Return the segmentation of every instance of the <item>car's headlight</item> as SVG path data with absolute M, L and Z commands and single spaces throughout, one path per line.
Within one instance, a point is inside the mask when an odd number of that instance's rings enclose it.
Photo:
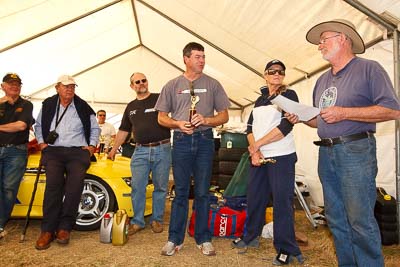
M 131 187 L 131 177 L 122 177 L 122 178 L 126 184 L 130 187 Z

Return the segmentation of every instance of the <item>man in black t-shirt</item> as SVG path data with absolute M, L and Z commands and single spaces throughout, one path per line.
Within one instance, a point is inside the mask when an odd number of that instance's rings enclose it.
M 148 81 L 145 75 L 141 73 L 133 73 L 130 79 L 130 86 L 136 93 L 136 99 L 129 103 L 126 108 L 112 149 L 109 153 L 108 157 L 114 159 L 116 151 L 124 142 L 132 130 L 136 143 L 136 147 L 131 159 L 131 167 L 132 177 L 131 184 L 132 190 L 131 195 L 134 214 L 129 227 L 129 234 L 131 235 L 145 228 L 144 213 L 146 198 L 146 185 L 147 187 L 150 171 L 152 174 L 152 180 L 154 187 L 152 198 L 153 203 L 152 208 L 152 216 L 150 220 L 150 224 L 153 232 L 158 233 L 163 232 L 163 221 L 165 201 L 168 187 L 169 173 L 171 161 L 170 129 L 162 126 L 158 124 L 158 113 L 154 108 L 158 98 L 159 94 L 150 93 L 148 89 Z
M 29 129 L 34 121 L 32 115 L 33 106 L 31 102 L 25 100 L 20 97 L 22 82 L 19 76 L 14 73 L 9 73 L 4 76 L 1 85 L 1 87 L 5 94 L 0 100 L 0 171 L 0 199 L 0 240 L 5 234 L 4 228 L 10 216 L 17 194 L 22 177 L 26 168 L 28 152 Z

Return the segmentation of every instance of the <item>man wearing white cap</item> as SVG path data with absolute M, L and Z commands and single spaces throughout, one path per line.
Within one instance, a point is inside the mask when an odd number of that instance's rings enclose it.
M 42 151 L 42 163 L 46 170 L 46 185 L 43 204 L 43 216 L 40 235 L 35 245 L 36 249 L 41 250 L 49 248 L 52 241 L 56 239 L 58 244 L 69 244 L 70 233 L 74 225 L 83 188 L 83 182 L 86 171 L 90 165 L 90 158 L 94 153 L 98 140 L 100 132 L 95 113 L 89 105 L 75 94 L 76 83 L 73 77 L 64 74 L 57 81 L 55 86 L 57 94 L 44 100 L 34 128 L 36 137 Z
M 333 20 L 317 24 L 308 31 L 306 38 L 310 43 L 317 45 L 324 59 L 330 62 L 331 68 L 318 79 L 314 88 L 313 99 L 314 105 L 322 110 L 316 118 L 304 123 L 310 126 L 318 128 L 318 135 L 322 139 L 313 143 L 319 146 L 318 172 L 323 187 L 325 211 L 329 227 L 333 235 L 339 266 L 384 266 L 379 228 L 374 216 L 374 207 L 376 200 L 376 183 L 375 179 L 377 174 L 376 141 L 374 135 L 376 128 L 376 123 L 399 118 L 399 102 L 394 93 L 393 86 L 386 71 L 377 62 L 354 56 L 365 52 L 365 44 L 351 22 L 344 20 Z M 298 122 L 298 117 L 293 114 L 287 116 L 291 122 Z

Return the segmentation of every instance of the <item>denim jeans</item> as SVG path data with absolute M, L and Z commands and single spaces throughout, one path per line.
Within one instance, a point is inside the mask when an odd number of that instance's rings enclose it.
M 131 166 L 132 178 L 131 185 L 132 189 L 131 194 L 132 204 L 134 215 L 131 220 L 131 224 L 136 224 L 142 227 L 145 227 L 144 213 L 146 202 L 146 185 L 147 187 L 150 171 L 152 174 L 152 181 L 154 186 L 154 190 L 152 196 L 152 214 L 150 222 L 155 221 L 162 223 L 164 214 L 166 196 L 168 189 L 169 173 L 171 162 L 171 146 L 169 143 L 153 147 L 136 146 L 134 153 L 131 159 Z
M 212 169 L 212 165 L 214 150 L 213 130 L 209 129 L 204 131 L 194 132 L 191 136 L 180 132 L 174 132 L 173 140 L 172 161 L 176 195 L 172 203 L 168 240 L 178 245 L 182 244 L 184 240 L 187 225 L 188 207 L 188 202 L 191 179 L 192 174 L 194 179 L 195 207 L 196 217 L 194 238 L 197 244 L 211 241 L 211 234 L 208 228 L 209 206 L 208 198 Z
M 13 208 L 16 198 L 21 180 L 24 174 L 26 168 L 27 160 L 27 145 L 17 145 L 19 146 L 4 147 L 0 147 L 0 228 L 4 228 L 5 225 L 9 218 Z
M 331 147 L 320 147 L 319 154 L 318 172 L 323 186 L 325 209 L 328 225 L 333 235 L 336 251 L 339 266 L 364 266 L 377 267 L 384 266 L 381 248 L 381 241 L 379 229 L 374 214 L 374 208 L 376 200 L 376 184 L 375 180 L 377 173 L 376 146 L 376 142 L 374 137 L 367 138 L 343 144 L 338 144 Z

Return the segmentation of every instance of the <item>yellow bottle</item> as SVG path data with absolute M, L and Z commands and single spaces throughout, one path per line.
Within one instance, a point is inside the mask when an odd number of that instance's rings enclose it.
M 273 220 L 273 207 L 267 207 L 266 210 L 266 224 L 272 222 Z
M 117 211 L 113 218 L 112 235 L 112 244 L 115 245 L 123 245 L 127 242 L 128 238 L 128 224 L 129 220 L 126 211 L 123 209 Z

